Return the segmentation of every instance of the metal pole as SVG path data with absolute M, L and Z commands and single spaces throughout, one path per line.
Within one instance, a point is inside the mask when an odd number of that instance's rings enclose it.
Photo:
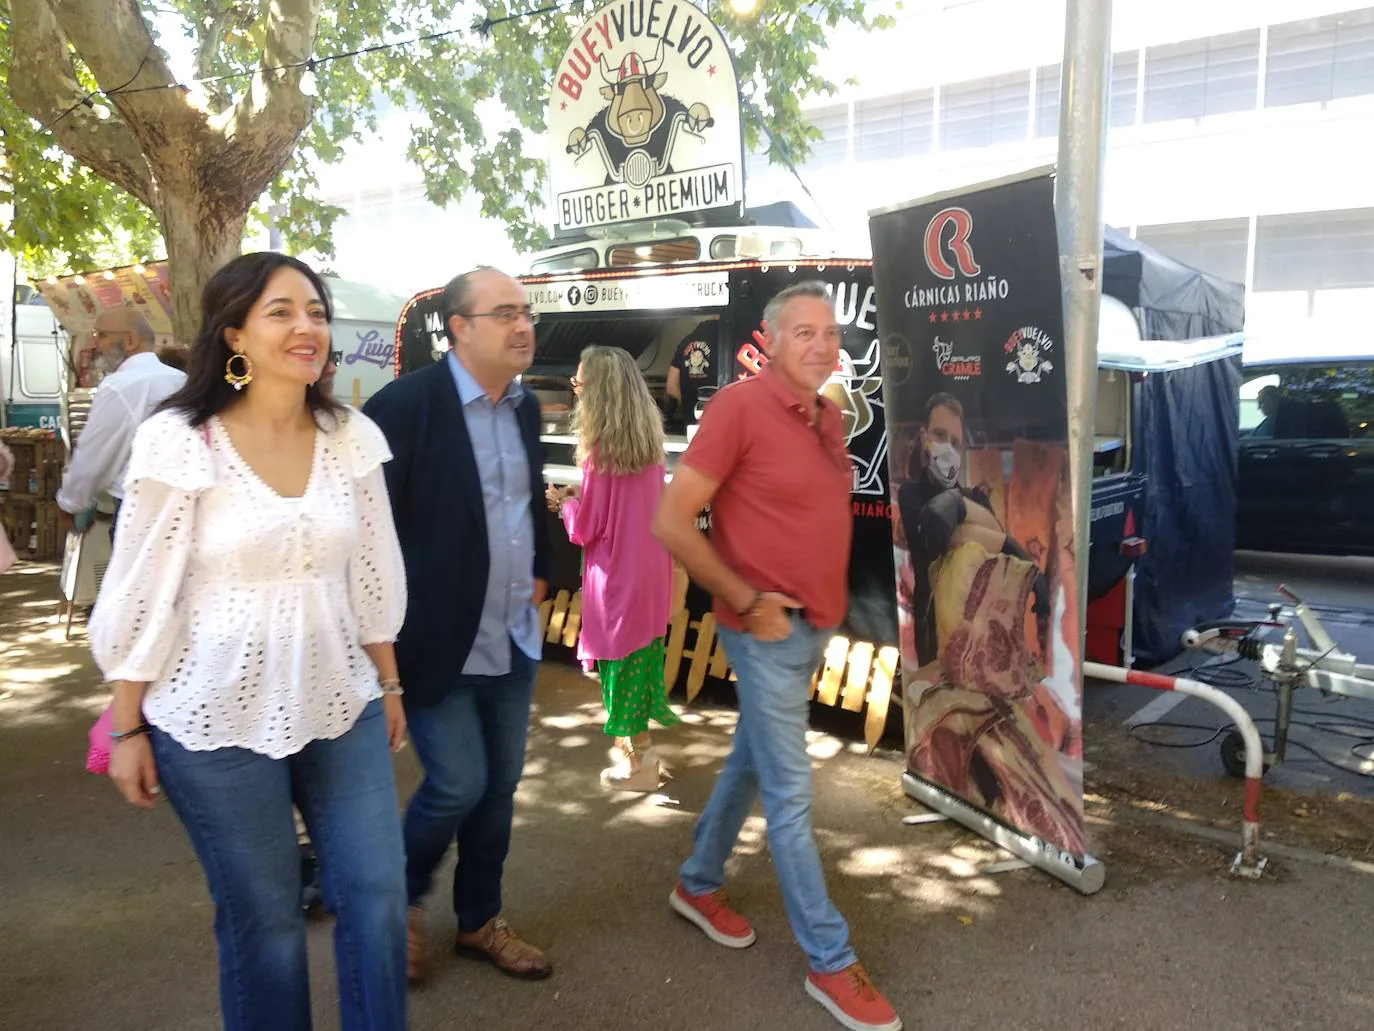
M 1058 162 L 1055 197 L 1064 303 L 1070 462 L 1072 473 L 1079 655 L 1085 655 L 1091 495 L 1097 375 L 1097 353 L 1103 241 L 1102 182 L 1105 161 L 1111 39 L 1112 0 L 1067 0 L 1065 47 L 1062 67 Z

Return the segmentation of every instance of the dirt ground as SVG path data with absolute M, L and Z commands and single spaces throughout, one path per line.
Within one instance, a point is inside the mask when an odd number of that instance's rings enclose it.
M 1125 1027 L 1145 1031 L 1240 1024 L 1251 1029 L 1362 1031 L 1374 1026 L 1374 995 L 1363 958 L 1374 921 L 1374 810 L 1365 800 L 1266 792 L 1260 817 L 1272 868 L 1258 884 L 1227 876 L 1239 842 L 1240 783 L 1229 778 L 1164 775 L 1156 753 L 1107 720 L 1088 726 L 1087 820 L 1095 854 L 1107 869 L 1106 887 L 1086 898 L 1035 870 L 988 872 L 1005 854 L 951 822 L 906 827 L 901 819 L 920 810 L 900 789 L 900 751 L 867 755 L 860 741 L 818 730 L 808 738 L 817 782 L 814 823 L 832 897 L 848 920 L 863 962 L 912 1029 Z M 436 966 L 431 982 L 411 996 L 412 1028 L 482 1027 L 485 1031 L 620 1031 L 649 1026 L 661 1031 L 826 1031 L 837 1026 L 800 991 L 805 965 L 787 926 L 759 816 L 750 818 L 729 871 L 731 896 L 759 929 L 759 944 L 741 954 L 715 947 L 668 911 L 664 901 L 729 743 L 734 712 L 699 700 L 658 741 L 675 779 L 650 798 L 604 793 L 596 785 L 605 750 L 596 687 L 574 668 L 547 661 L 540 672 L 507 882 L 507 906 L 516 928 L 552 952 L 558 971 L 541 985 L 519 984 L 448 954 L 452 918 L 436 900 L 427 931 Z M 0 1027 L 35 1031 L 101 1027 L 109 1031 L 211 1031 L 218 1026 L 211 907 L 183 832 L 165 805 L 144 813 L 119 802 L 106 782 L 81 770 L 86 731 L 106 701 L 79 627 L 69 643 L 55 619 L 55 572 L 49 567 L 23 567 L 0 579 Z M 316 1027 L 337 1029 L 328 919 L 309 927 Z M 420 774 L 411 748 L 397 762 L 399 796 L 408 797 Z

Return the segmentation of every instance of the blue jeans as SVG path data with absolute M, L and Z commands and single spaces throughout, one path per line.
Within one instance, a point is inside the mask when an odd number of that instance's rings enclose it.
M 453 686 L 436 705 L 407 708 L 409 732 L 426 775 L 410 802 L 404 820 L 408 902 L 416 905 L 429 893 L 436 868 L 456 838 L 458 855 L 453 884 L 453 903 L 460 932 L 474 932 L 502 911 L 501 875 L 510 844 L 515 792 L 522 775 L 536 664 L 517 647 L 511 646 L 511 671 L 499 676 L 458 676 Z
M 155 728 L 152 740 L 160 781 L 201 862 L 215 906 L 215 930 L 219 951 L 221 1005 L 225 1031 L 310 1031 L 311 1021 L 305 919 L 301 904 L 301 867 L 292 807 L 300 809 L 319 859 L 326 904 L 336 918 L 334 936 L 341 1021 L 344 1031 L 403 1031 L 406 1027 L 406 918 L 400 821 L 382 703 L 370 702 L 351 729 L 335 740 L 316 740 L 294 755 L 275 760 L 240 747 L 191 752 Z
M 829 634 L 815 629 L 793 616 L 791 635 L 781 642 L 765 642 L 722 627 L 719 632 L 726 654 L 736 674 L 739 715 L 732 748 L 694 831 L 693 851 L 679 872 L 684 890 L 698 895 L 723 887 L 726 865 L 748 813 L 761 794 L 769 846 L 791 927 L 813 970 L 830 974 L 856 962 L 846 922 L 829 899 L 812 825 L 813 779 L 805 738 L 809 712 L 808 694 Z

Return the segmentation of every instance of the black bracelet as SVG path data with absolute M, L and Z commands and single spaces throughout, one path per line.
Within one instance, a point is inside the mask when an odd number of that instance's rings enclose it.
M 125 740 L 135 737 L 149 734 L 152 728 L 148 723 L 144 722 L 127 731 L 121 732 L 111 730 L 108 735 L 112 744 L 117 744 Z

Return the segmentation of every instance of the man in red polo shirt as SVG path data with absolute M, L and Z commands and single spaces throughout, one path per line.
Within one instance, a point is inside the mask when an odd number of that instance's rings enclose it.
M 732 748 L 694 832 L 694 851 L 683 865 L 669 905 L 720 945 L 744 949 L 756 940 L 751 926 L 724 898 L 724 867 L 750 809 L 761 794 L 770 848 L 791 926 L 810 963 L 805 990 L 846 1027 L 859 1031 L 899 1031 L 902 1022 L 865 974 L 850 943 L 847 924 L 829 899 L 811 824 L 812 774 L 805 740 L 810 685 L 832 631 L 844 619 L 851 529 L 851 475 L 839 408 L 818 393 L 836 366 L 841 337 L 826 285 L 811 281 L 787 288 L 770 301 L 764 315 L 769 362 L 757 377 L 724 387 L 706 406 L 697 435 L 677 465 L 654 521 L 654 532 L 696 582 L 712 593 L 722 642 L 738 680 L 739 718 Z M 696 517 L 709 502 L 712 514 L 710 539 L 695 528 Z

